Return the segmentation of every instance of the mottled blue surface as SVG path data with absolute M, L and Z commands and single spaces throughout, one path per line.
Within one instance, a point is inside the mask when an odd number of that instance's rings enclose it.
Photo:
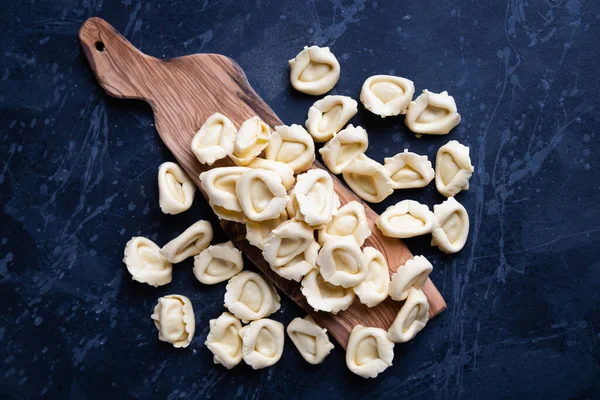
M 43 396 L 55 398 L 278 398 L 359 396 L 411 398 L 598 398 L 600 394 L 600 229 L 598 136 L 600 76 L 599 62 L 600 6 L 596 1 L 359 1 L 94 1 L 2 1 L 0 57 L 0 397 L 20 399 Z M 101 90 L 81 53 L 76 34 L 87 17 L 103 16 L 144 52 L 167 58 L 204 51 L 225 54 L 240 62 L 254 88 L 287 124 L 303 122 L 313 98 L 298 94 L 289 85 L 287 63 L 305 44 L 329 45 L 340 60 L 343 75 L 333 92 L 358 98 L 362 81 L 374 73 L 397 74 L 414 80 L 417 90 L 450 91 L 464 120 L 449 136 L 415 138 L 397 117 L 381 120 L 362 109 L 352 122 L 366 127 L 370 134 L 369 156 L 381 161 L 406 147 L 434 158 L 438 147 L 453 138 L 470 146 L 475 170 L 470 190 L 457 196 L 471 216 L 471 233 L 464 251 L 450 257 L 429 246 L 427 238 L 408 240 L 412 252 L 425 255 L 435 264 L 432 278 L 449 305 L 413 342 L 396 346 L 394 364 L 376 380 L 362 380 L 348 371 L 339 345 L 320 367 L 305 364 L 288 339 L 282 360 L 270 369 L 255 372 L 243 364 L 229 372 L 214 364 L 204 344 L 209 319 L 221 314 L 224 285 L 204 286 L 193 279 L 191 259 L 175 267 L 172 284 L 158 289 L 132 282 L 121 261 L 125 244 L 132 235 L 146 235 L 162 245 L 200 218 L 216 222 L 200 195 L 189 212 L 176 216 L 163 215 L 158 208 L 156 174 L 159 163 L 173 159 L 155 132 L 150 107 L 140 102 L 111 99 Z M 159 341 L 150 314 L 158 296 L 178 292 L 190 297 L 196 312 L 197 334 L 190 348 L 177 350 Z M 431 184 L 427 189 L 397 192 L 376 210 L 408 197 L 432 205 L 443 200 Z M 286 323 L 303 312 L 285 298 L 275 319 Z M 226 239 L 215 223 L 217 241 Z

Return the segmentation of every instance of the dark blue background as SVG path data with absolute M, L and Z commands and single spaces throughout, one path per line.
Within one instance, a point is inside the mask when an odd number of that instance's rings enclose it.
M 365 397 L 440 398 L 597 398 L 600 394 L 600 230 L 598 132 L 600 6 L 595 1 L 378 1 L 140 1 L 3 1 L 0 51 L 0 398 L 111 398 L 231 398 Z M 342 76 L 332 93 L 358 97 L 362 83 L 371 74 L 396 74 L 414 80 L 417 90 L 450 91 L 464 120 L 449 136 L 415 138 L 398 118 L 380 119 L 361 109 L 351 123 L 363 125 L 371 134 L 368 155 L 380 161 L 407 148 L 434 159 L 438 147 L 453 138 L 469 146 L 475 169 L 470 190 L 457 195 L 471 215 L 471 233 L 465 249 L 455 256 L 446 256 L 422 238 L 406 241 L 415 254 L 425 254 L 435 265 L 432 278 L 449 305 L 413 342 L 396 346 L 394 364 L 376 380 L 364 380 L 348 372 L 339 345 L 320 367 L 305 363 L 288 339 L 282 360 L 269 370 L 254 371 L 244 364 L 230 371 L 214 365 L 204 343 L 209 320 L 221 314 L 224 285 L 204 286 L 193 279 L 191 259 L 175 267 L 172 284 L 156 289 L 132 282 L 121 261 L 125 244 L 131 236 L 144 235 L 162 245 L 201 217 L 214 223 L 217 241 L 226 240 L 203 198 L 198 195 L 191 211 L 173 217 L 159 212 L 156 177 L 158 165 L 172 158 L 155 133 L 150 107 L 140 102 L 111 99 L 101 90 L 81 53 L 76 33 L 84 20 L 93 15 L 107 19 L 142 51 L 165 58 L 200 52 L 222 53 L 240 62 L 254 88 L 287 124 L 304 122 L 308 108 L 317 99 L 294 92 L 289 85 L 287 62 L 306 44 L 329 45 L 341 62 Z M 190 297 L 196 312 L 197 333 L 191 347 L 179 351 L 159 341 L 150 314 L 158 296 L 178 292 Z M 397 192 L 375 208 L 378 212 L 401 199 L 413 198 L 431 206 L 444 200 L 431 184 L 427 189 Z M 285 323 L 304 312 L 285 298 L 275 318 Z

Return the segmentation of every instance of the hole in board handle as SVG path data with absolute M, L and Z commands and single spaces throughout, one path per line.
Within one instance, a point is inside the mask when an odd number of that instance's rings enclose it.
M 97 51 L 102 52 L 104 51 L 105 47 L 104 48 L 104 43 L 101 41 L 96 41 L 94 45 Z

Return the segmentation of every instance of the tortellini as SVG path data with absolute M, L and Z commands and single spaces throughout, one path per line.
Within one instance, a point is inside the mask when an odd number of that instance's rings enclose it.
M 230 241 L 225 243 L 210 246 L 195 257 L 193 272 L 196 279 L 202 283 L 210 285 L 219 283 L 229 279 L 242 271 L 243 267 L 243 260 L 241 252 Z
M 234 162 L 237 165 L 245 166 L 252 162 L 265 148 L 268 145 L 271 134 L 270 128 L 258 117 L 252 117 L 243 123 L 237 133 L 233 145 L 233 151 L 230 157 Z
M 367 305 L 367 307 L 374 307 L 386 299 L 388 295 L 388 288 L 390 281 L 388 265 L 385 258 L 381 252 L 372 247 L 364 247 L 363 252 L 368 271 L 366 278 L 360 283 L 354 287 L 354 291 L 358 297 L 361 303 Z
M 321 364 L 325 358 L 334 347 L 329 338 L 326 329 L 317 324 L 311 316 L 307 315 L 304 319 L 300 318 L 296 318 L 291 321 L 287 328 L 287 333 L 290 338 L 304 359 L 309 363 L 314 365 Z
M 358 196 L 367 201 L 373 203 L 379 203 L 393 193 L 393 182 L 384 167 L 379 163 L 371 159 L 365 155 L 361 154 L 347 165 L 342 172 L 345 181 L 348 185 Z
M 327 223 L 331 220 L 332 216 L 337 210 L 334 206 L 334 188 L 332 179 L 330 175 L 327 171 L 320 169 L 313 169 L 297 176 L 297 181 L 292 193 L 292 199 L 296 213 L 295 218 L 303 221 L 312 226 L 319 226 Z
M 241 212 L 242 209 L 236 194 L 236 185 L 239 177 L 244 173 L 252 169 L 244 167 L 221 167 L 209 170 L 200 174 L 200 179 L 202 187 L 207 194 L 211 205 L 219 206 L 227 210 Z
M 457 110 L 456 104 L 453 98 L 445 91 L 439 94 L 424 90 L 422 94 L 410 103 L 406 113 L 405 122 L 408 128 L 412 131 L 419 134 L 433 134 L 440 135 L 449 133 L 453 128 L 459 124 L 461 117 Z
M 389 286 L 389 294 L 392 299 L 398 301 L 406 300 L 407 297 L 411 288 L 422 289 L 433 268 L 432 264 L 423 256 L 414 256 L 414 259 L 409 260 L 403 265 L 397 268 L 397 272 L 392 275 L 391 282 Z
M 458 141 L 452 140 L 440 148 L 437 153 L 436 162 L 436 187 L 439 192 L 446 197 L 450 197 L 454 196 L 462 190 L 469 190 L 469 180 L 474 170 L 469 154 L 469 148 L 459 143 Z
M 212 165 L 215 161 L 223 158 L 229 155 L 233 152 L 233 146 L 236 134 L 236 129 L 232 121 L 225 116 L 219 113 L 215 113 L 208 118 L 193 138 L 191 144 L 192 151 L 199 161 L 204 164 Z
M 409 152 L 406 148 L 403 152 L 384 159 L 384 167 L 388 173 L 393 183 L 393 189 L 419 188 L 427 186 L 433 179 L 435 175 L 432 165 L 427 156 L 421 156 L 415 153 Z
M 328 47 L 322 48 L 318 46 L 305 47 L 294 59 L 289 60 L 290 72 L 290 80 L 293 87 L 300 92 L 312 95 L 320 95 L 325 93 L 332 89 L 339 80 L 340 72 L 340 67 L 339 63 L 334 55 Z
M 277 161 L 287 164 L 290 167 L 297 173 L 304 171 L 310 168 L 315 159 L 315 148 L 313 139 L 309 133 L 300 125 L 294 124 L 290 126 L 277 126 L 265 150 L 265 155 L 266 159 Z
M 159 203 L 162 213 L 175 215 L 183 212 L 187 210 L 191 207 L 194 197 L 196 188 L 193 182 L 182 169 L 180 166 L 172 162 L 166 162 L 160 165 L 158 173 Z
M 433 230 L 435 223 L 434 215 L 427 206 L 413 200 L 404 200 L 394 205 L 387 208 L 376 220 L 376 224 L 379 229 L 385 236 L 397 238 L 409 238 L 429 233 Z
M 428 317 L 429 305 L 426 297 L 423 291 L 415 288 L 410 288 L 408 295 L 403 305 L 394 321 L 388 330 L 387 338 L 396 343 L 404 343 L 414 338 L 425 326 L 428 321 Z
M 438 205 L 434 205 L 434 212 L 436 225 L 432 232 L 431 246 L 438 246 L 444 252 L 448 254 L 455 253 L 461 250 L 464 246 L 468 237 L 469 227 L 469 218 L 466 209 L 458 202 L 453 197 L 449 197 L 446 201 Z
M 355 294 L 352 288 L 347 288 L 333 285 L 325 281 L 317 269 L 313 269 L 304 277 L 301 283 L 301 290 L 309 305 L 316 311 L 323 311 L 335 314 L 348 308 L 354 300 Z
M 217 217 L 222 220 L 232 221 L 240 223 L 246 222 L 246 217 L 242 211 L 238 211 L 230 210 L 224 207 L 215 204 L 211 201 L 208 202 Z
M 314 241 L 301 253 L 297 255 L 289 262 L 279 267 L 271 266 L 271 269 L 283 278 L 290 280 L 299 281 L 310 271 L 315 267 L 320 247 L 321 247 L 318 242 Z
M 350 201 L 339 209 L 337 213 L 328 224 L 319 229 L 318 234 L 318 240 L 323 245 L 326 241 L 336 239 L 345 236 L 353 236 L 359 246 L 363 246 L 364 242 L 371 234 L 363 205 L 356 201 Z
M 284 327 L 280 322 L 265 318 L 253 322 L 239 330 L 239 334 L 242 339 L 242 350 L 243 360 L 255 370 L 264 368 L 273 365 L 279 361 L 283 352 L 284 344 Z
M 328 283 L 346 288 L 352 287 L 357 285 L 365 279 L 368 273 L 368 266 L 365 261 L 365 258 L 360 248 L 352 236 L 346 236 L 334 240 L 326 241 L 320 251 L 317 261 L 323 279 Z
M 195 318 L 192 305 L 190 301 L 187 297 L 176 294 L 160 297 L 151 317 L 158 330 L 159 336 L 159 340 L 170 343 L 177 348 L 185 348 L 190 344 L 195 332 Z
M 239 364 L 242 359 L 242 340 L 239 333 L 242 328 L 240 320 L 228 312 L 224 312 L 216 319 L 209 320 L 209 333 L 206 339 L 205 344 L 209 350 L 213 353 L 213 359 L 214 363 L 223 365 L 225 368 L 230 369 Z
M 368 78 L 364 83 L 361 90 L 360 99 L 366 109 L 384 118 L 388 116 L 394 116 L 406 113 L 407 108 L 413 97 L 415 89 L 413 82 L 405 78 L 389 75 L 376 75 Z
M 255 169 L 262 169 L 270 171 L 276 173 L 280 178 L 282 184 L 287 191 L 295 184 L 295 179 L 294 175 L 295 171 L 287 164 L 283 162 L 273 160 L 265 159 L 258 157 L 251 162 L 247 167 Z
M 281 179 L 276 173 L 261 169 L 251 169 L 242 174 L 238 179 L 236 185 L 236 193 L 238 201 L 244 213 L 249 220 L 256 221 L 263 221 L 275 218 L 284 210 L 289 200 L 286 190 L 282 184 Z
M 326 97 L 314 103 L 310 108 L 308 112 L 308 117 L 305 124 L 308 131 L 316 142 L 325 142 L 333 137 L 333 135 L 341 130 L 346 124 L 357 112 L 357 102 L 351 98 L 346 96 L 326 96 Z
M 351 332 L 346 351 L 346 363 L 350 371 L 364 378 L 374 378 L 390 366 L 391 366 L 394 356 L 394 343 L 389 340 L 386 336 L 386 332 L 381 328 L 369 327 L 364 327 L 361 325 L 356 325 Z
M 271 268 L 280 267 L 293 260 L 296 256 L 305 251 L 314 240 L 314 236 L 313 229 L 303 222 L 292 219 L 283 223 L 273 230 L 271 234 L 265 242 L 262 254 L 265 260 L 270 264 Z
M 246 239 L 254 246 L 262 250 L 264 250 L 265 243 L 271 232 L 284 222 L 288 220 L 288 216 L 286 211 L 282 211 L 278 217 L 261 222 L 257 222 L 249 220 L 246 223 Z
M 231 278 L 226 287 L 226 292 L 224 298 L 224 306 L 235 316 L 240 319 L 245 323 L 263 318 L 268 316 L 280 309 L 280 298 L 274 287 L 258 274 L 250 271 L 244 271 Z
M 355 158 L 366 151 L 368 146 L 368 135 L 365 129 L 359 126 L 355 127 L 351 124 L 331 138 L 319 151 L 322 157 L 324 163 L 333 174 L 340 174 L 347 165 Z
M 213 238 L 213 232 L 211 224 L 206 221 L 200 220 L 192 225 L 180 235 L 165 245 L 159 252 L 171 263 L 177 263 L 181 262 L 189 257 L 197 255 L 207 247 Z
M 172 278 L 172 265 L 160 252 L 160 247 L 147 238 L 141 237 L 133 237 L 126 245 L 124 252 L 124 256 L 123 261 L 132 277 L 132 279 L 142 283 L 146 283 L 155 287 L 161 286 L 170 283 Z

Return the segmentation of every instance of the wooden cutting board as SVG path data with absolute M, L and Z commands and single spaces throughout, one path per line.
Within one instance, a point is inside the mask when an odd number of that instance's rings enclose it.
M 217 111 L 226 115 L 239 127 L 247 118 L 258 116 L 272 127 L 284 124 L 271 109 L 253 90 L 240 66 L 230 58 L 216 54 L 198 54 L 167 60 L 158 59 L 144 54 L 138 50 L 107 22 L 99 18 L 90 18 L 82 26 L 79 33 L 80 41 L 89 63 L 99 82 L 108 94 L 114 97 L 140 99 L 149 103 L 154 113 L 156 127 L 161 138 L 180 164 L 206 196 L 200 185 L 199 174 L 211 168 L 234 165 L 228 158 L 220 160 L 210 167 L 199 163 L 190 149 L 191 139 L 208 117 Z M 237 247 L 281 290 L 308 312 L 333 335 L 342 347 L 346 348 L 350 331 L 356 325 L 381 327 L 387 330 L 395 318 L 401 304 L 388 299 L 376 307 L 369 309 L 357 300 L 346 310 L 335 315 L 327 313 L 314 312 L 304 299 L 298 283 L 281 278 L 273 272 L 263 258 L 260 251 L 245 240 L 245 228 L 243 224 L 221 221 L 223 227 Z M 375 247 L 385 255 L 391 273 L 413 256 L 407 247 L 399 240 L 383 236 L 374 224 L 377 214 L 332 174 L 336 192 L 343 204 L 355 199 L 364 205 L 372 234 L 366 241 L 364 245 Z M 446 308 L 444 299 L 429 279 L 423 289 L 429 301 L 429 314 L 432 318 Z M 315 161 L 313 168 L 324 168 L 319 162 Z

